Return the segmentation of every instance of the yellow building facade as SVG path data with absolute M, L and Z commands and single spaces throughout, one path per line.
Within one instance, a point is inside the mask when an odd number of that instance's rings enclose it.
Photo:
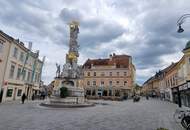
M 129 96 L 131 96 L 132 89 L 135 84 L 135 68 L 132 62 L 132 57 L 127 55 L 120 55 L 112 54 L 114 55 L 110 55 L 110 57 L 106 59 L 89 59 L 85 62 L 83 66 L 84 72 L 83 86 L 84 86 L 86 96 L 90 98 L 97 98 L 114 99 L 125 98 Z

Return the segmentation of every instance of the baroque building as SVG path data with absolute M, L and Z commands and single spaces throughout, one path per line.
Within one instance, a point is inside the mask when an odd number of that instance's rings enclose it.
M 84 63 L 83 67 L 84 75 L 83 80 L 83 84 L 87 98 L 95 98 L 114 99 L 119 99 L 126 98 L 131 95 L 132 89 L 135 84 L 135 67 L 132 62 L 132 57 L 128 55 L 117 55 L 114 53 L 112 54 L 111 54 L 109 58 L 101 59 L 89 59 Z
M 144 82 L 143 86 L 143 90 L 145 94 L 150 94 L 148 95 L 153 96 L 153 93 L 155 93 L 155 95 L 160 97 L 161 99 L 171 101 L 175 103 L 177 103 L 181 102 L 183 104 L 182 105 L 190 107 L 190 40 L 186 45 L 184 49 L 182 50 L 183 54 L 182 58 L 177 62 L 175 63 L 170 64 L 169 66 L 162 70 L 161 70 L 154 75 L 145 82 Z
M 33 52 L 32 51 L 32 44 L 30 43 L 28 48 L 25 47 L 23 42 L 19 41 L 19 39 L 15 39 L 1 31 L 0 32 L 0 91 L 0 101 L 8 101 L 20 99 L 22 94 L 25 93 L 30 100 L 33 94 L 37 95 L 39 92 L 40 83 L 43 64 L 43 61 L 39 59 L 39 51 Z

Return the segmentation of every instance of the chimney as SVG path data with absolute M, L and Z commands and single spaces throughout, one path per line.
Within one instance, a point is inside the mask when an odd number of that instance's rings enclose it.
M 19 39 L 17 39 L 16 40 L 19 44 Z
M 28 49 L 32 51 L 32 42 L 29 42 L 28 45 Z
M 19 43 L 23 46 L 24 46 L 24 43 L 22 42 Z

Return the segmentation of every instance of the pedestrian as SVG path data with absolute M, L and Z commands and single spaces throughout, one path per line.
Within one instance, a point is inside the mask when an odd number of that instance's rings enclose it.
M 22 98 L 22 103 L 23 105 L 26 98 L 26 96 L 24 92 L 21 98 Z
M 32 99 L 33 101 L 35 96 L 33 92 Z
M 149 97 L 147 93 L 146 98 L 148 101 L 149 99 Z

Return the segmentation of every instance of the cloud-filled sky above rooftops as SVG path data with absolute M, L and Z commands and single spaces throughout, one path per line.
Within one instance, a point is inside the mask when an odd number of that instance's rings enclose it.
M 32 0 L 23 1 L 17 0 L 0 0 L 0 29 L 12 37 L 17 38 L 26 43 L 32 40 L 33 44 L 33 49 L 40 50 L 41 56 L 46 56 L 46 60 L 43 72 L 43 80 L 47 84 L 52 81 L 55 74 L 56 68 L 55 63 L 64 64 L 65 62 L 65 55 L 68 51 L 69 29 L 67 23 L 72 20 L 78 20 L 80 23 L 80 32 L 79 36 L 80 52 L 79 63 L 82 64 L 89 58 L 104 58 L 108 57 L 110 53 L 123 54 L 127 54 L 133 56 L 133 61 L 136 67 L 137 81 L 140 85 L 157 71 L 177 61 L 181 58 L 182 54 L 181 50 L 185 47 L 186 42 L 190 39 L 190 19 L 186 21 L 183 25 L 185 32 L 180 34 L 176 32 L 177 29 L 176 22 L 182 14 L 190 13 L 190 0 L 151 0 L 81 0 L 40 0 L 36 1 Z

